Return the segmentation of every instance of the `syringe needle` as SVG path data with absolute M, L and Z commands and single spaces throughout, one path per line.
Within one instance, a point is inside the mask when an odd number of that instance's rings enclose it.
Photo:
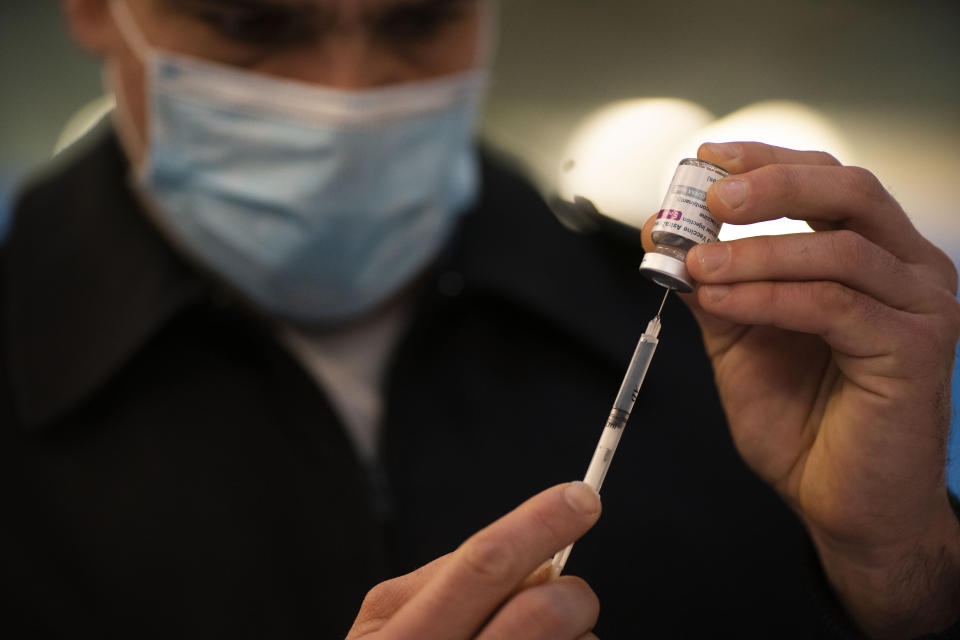
M 657 318 L 660 318 L 671 289 L 667 288 L 666 290 L 660 306 L 656 315 Z
M 660 317 L 670 290 L 668 288 L 656 316 L 650 320 L 636 348 L 584 478 L 584 482 L 599 492 L 636 400 L 656 348 L 661 327 Z M 553 576 L 557 576 L 561 573 L 572 550 L 572 544 L 554 556 L 552 563 Z

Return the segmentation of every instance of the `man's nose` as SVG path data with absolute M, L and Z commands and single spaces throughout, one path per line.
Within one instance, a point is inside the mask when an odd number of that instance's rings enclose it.
M 334 88 L 346 90 L 358 90 L 374 88 L 416 79 L 416 74 L 399 54 L 376 42 L 372 36 L 359 30 L 333 34 L 323 42 L 316 44 L 314 63 L 304 67 L 302 80 Z

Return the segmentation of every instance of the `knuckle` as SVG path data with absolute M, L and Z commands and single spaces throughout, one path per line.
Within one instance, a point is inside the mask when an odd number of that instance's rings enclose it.
M 515 555 L 512 545 L 506 540 L 502 540 L 481 532 L 467 540 L 461 548 L 461 555 L 463 563 L 469 572 L 480 579 L 491 581 L 500 581 L 508 579 L 511 575 L 515 560 Z
M 942 250 L 937 247 L 934 247 L 933 255 L 937 264 L 935 266 L 938 272 L 941 272 L 942 278 L 952 298 L 956 298 L 958 291 L 958 270 L 952 259 Z
M 945 273 L 947 285 L 953 296 L 955 297 L 958 292 L 958 278 L 960 275 L 957 268 L 949 258 L 946 261 L 946 266 Z
M 794 169 L 786 165 L 779 164 L 775 164 L 764 167 L 765 172 L 770 180 L 777 186 L 777 191 L 781 197 L 788 200 L 794 198 L 799 195 L 801 188 L 799 177 Z
M 779 257 L 780 251 L 778 244 L 779 239 L 774 236 L 757 236 L 753 238 L 748 238 L 743 240 L 743 248 L 753 248 L 754 257 L 763 265 L 775 264 Z M 731 263 L 736 257 L 739 247 L 736 241 L 731 244 Z
M 960 337 L 960 301 L 955 298 L 956 297 L 944 295 L 950 299 L 946 301 L 946 307 L 947 311 L 946 315 L 947 323 L 947 342 L 953 350 L 956 350 L 957 342 Z
M 396 599 L 399 588 L 399 578 L 395 578 L 378 584 L 369 590 L 363 599 L 361 608 L 371 614 L 375 613 L 388 606 Z
M 888 200 L 888 194 L 879 179 L 870 171 L 862 167 L 854 166 L 844 168 L 846 172 L 851 186 L 858 192 L 868 197 L 872 200 Z
M 870 297 L 840 283 L 831 281 L 818 283 L 813 286 L 812 303 L 822 309 L 823 336 L 829 343 L 833 338 L 849 334 L 851 327 L 872 326 L 890 319 L 883 314 L 886 307 Z
M 591 620 L 596 620 L 599 615 L 600 607 L 600 602 L 599 598 L 587 582 L 580 578 L 575 576 L 568 576 L 563 578 L 570 584 L 572 588 L 576 589 L 585 611 Z
M 929 317 L 921 314 L 899 314 L 895 343 L 895 352 L 898 356 L 899 374 L 907 377 L 926 378 L 933 372 L 939 371 L 946 366 L 951 367 L 953 359 L 952 352 L 947 356 L 948 350 L 940 347 L 943 343 L 943 327 Z
M 904 342 L 908 344 L 911 353 L 916 354 L 936 350 L 931 348 L 931 325 L 929 319 L 923 315 L 905 313 L 907 314 L 898 314 L 899 326 L 901 328 L 900 335 Z
M 841 166 L 841 164 L 837 158 L 833 155 L 827 152 L 823 151 L 813 151 L 814 155 L 821 164 L 826 164 L 830 165 Z
M 850 268 L 861 268 L 869 258 L 869 243 L 859 233 L 846 229 L 829 232 L 828 237 L 831 243 L 831 249 L 836 259 L 844 266 Z
M 757 293 L 757 308 L 761 310 L 765 321 L 770 321 L 775 315 L 777 309 L 781 308 L 785 305 L 791 305 L 794 301 L 796 297 L 796 288 L 791 286 L 781 286 L 779 283 L 771 282 L 757 284 L 755 290 Z
M 855 271 L 869 269 L 879 271 L 889 276 L 912 277 L 908 266 L 893 254 L 867 239 L 859 233 L 848 229 L 829 232 L 834 256 L 845 271 Z
M 882 265 L 891 276 L 895 276 L 899 280 L 908 280 L 916 277 L 914 271 L 911 266 L 889 251 L 876 245 L 871 245 L 878 254 L 882 263 Z
M 925 255 L 929 258 L 924 262 L 913 265 L 918 276 L 943 286 L 949 293 L 950 297 L 956 297 L 958 292 L 958 268 L 947 253 L 924 238 Z
M 363 608 L 375 608 L 382 602 L 389 599 L 389 594 L 393 592 L 390 584 L 391 580 L 386 582 L 379 583 L 368 591 L 363 600 L 362 604 Z
M 363 600 L 357 618 L 351 631 L 353 636 L 361 636 L 381 628 L 398 608 L 402 599 L 399 578 L 378 584 L 368 591 Z
M 545 637 L 553 637 L 563 631 L 569 624 L 573 608 L 568 599 L 562 596 L 559 589 L 555 587 L 550 589 L 535 589 L 528 592 L 524 603 L 522 615 L 525 621 L 525 630 L 534 635 L 541 634 Z
M 835 314 L 846 315 L 857 310 L 862 304 L 861 297 L 851 289 L 837 282 L 826 282 L 814 288 L 819 298 L 818 303 Z

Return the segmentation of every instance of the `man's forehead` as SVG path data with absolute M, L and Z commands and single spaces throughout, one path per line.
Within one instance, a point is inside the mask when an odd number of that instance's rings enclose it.
M 421 8 L 440 7 L 457 4 L 465 4 L 472 0 L 173 0 L 174 4 L 185 7 L 204 8 L 216 8 L 222 10 L 236 9 L 241 10 L 261 9 L 283 11 L 288 10 L 300 13 L 319 13 L 332 18 L 346 19 L 357 18 L 387 12 L 396 8 L 414 7 Z

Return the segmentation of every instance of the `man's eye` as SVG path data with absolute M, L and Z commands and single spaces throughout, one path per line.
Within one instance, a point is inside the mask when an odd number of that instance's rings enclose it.
M 313 19 L 300 13 L 282 10 L 260 9 L 256 10 L 200 11 L 196 16 L 224 37 L 239 43 L 257 46 L 274 46 L 300 44 L 310 40 L 314 35 Z
M 428 39 L 439 34 L 444 27 L 461 19 L 464 15 L 464 11 L 456 2 L 442 6 L 432 7 L 419 7 L 399 8 L 384 18 L 380 24 L 380 33 L 387 39 L 404 42 Z

